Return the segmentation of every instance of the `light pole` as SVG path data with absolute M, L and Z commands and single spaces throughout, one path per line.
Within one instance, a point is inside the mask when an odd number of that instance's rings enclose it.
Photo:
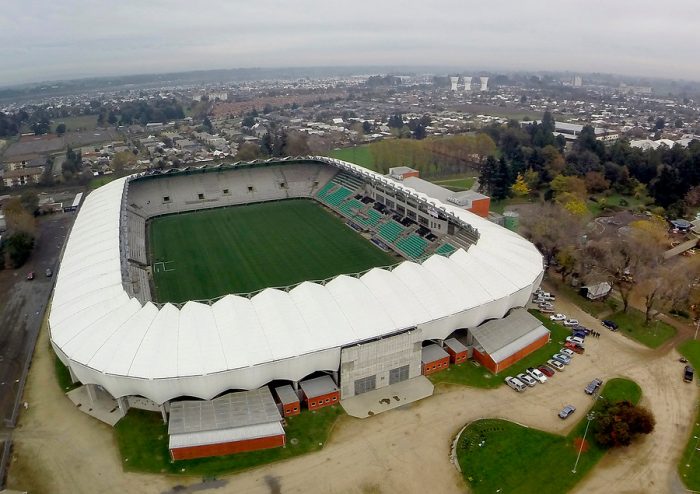
M 583 439 L 581 442 L 574 467 L 572 473 L 576 474 L 577 470 L 576 471 L 577 467 L 586 438 L 587 432 L 589 428 L 591 422 L 595 417 L 595 413 L 596 412 L 592 411 L 586 415 L 587 422 L 586 427 L 584 433 Z

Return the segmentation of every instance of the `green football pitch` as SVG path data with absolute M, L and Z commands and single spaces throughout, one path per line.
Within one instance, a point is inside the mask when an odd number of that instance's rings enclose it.
M 343 221 L 314 201 L 308 200 L 287 200 L 279 202 L 254 204 L 166 216 L 153 219 L 148 225 L 148 241 L 155 288 L 154 299 L 159 302 L 179 302 L 208 299 L 231 293 L 247 293 L 267 287 L 286 286 L 306 280 L 319 280 L 345 273 L 355 273 L 374 267 L 396 264 L 400 259 L 382 251 L 345 225 Z

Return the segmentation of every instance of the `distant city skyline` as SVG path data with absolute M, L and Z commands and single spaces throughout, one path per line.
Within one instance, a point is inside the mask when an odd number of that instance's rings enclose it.
M 248 4 L 218 1 L 197 2 L 125 0 L 116 4 L 92 3 L 69 0 L 60 3 L 37 0 L 30 3 L 12 2 L 4 7 L 0 22 L 0 86 L 30 82 L 91 77 L 247 67 L 375 66 L 437 66 L 496 71 L 545 71 L 596 72 L 700 81 L 700 68 L 694 59 L 699 47 L 700 3 L 688 0 L 677 0 L 662 8 L 648 0 L 631 3 L 620 1 L 587 3 L 585 8 L 578 2 L 518 2 L 495 0 L 487 3 L 449 0 L 408 6 L 405 2 L 371 2 L 364 0 L 340 4 L 310 0 L 298 0 L 290 4 L 264 0 Z

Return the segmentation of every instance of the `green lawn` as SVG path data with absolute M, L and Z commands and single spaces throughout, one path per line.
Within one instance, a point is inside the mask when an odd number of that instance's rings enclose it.
M 110 175 L 105 175 L 94 178 L 89 182 L 88 186 L 89 190 L 94 190 L 118 178 L 114 173 Z
M 65 123 L 67 131 L 73 131 L 80 130 L 89 131 L 94 130 L 97 126 L 98 115 L 82 115 L 80 116 L 74 116 L 62 118 L 58 118 L 52 121 L 51 130 L 55 131 L 56 126 L 61 123 Z
M 151 262 L 154 268 L 155 299 L 161 302 L 180 302 L 213 298 L 230 293 L 247 293 L 267 287 L 281 287 L 307 280 L 320 280 L 344 273 L 354 273 L 378 266 L 387 266 L 400 262 L 398 258 L 384 252 L 345 225 L 342 220 L 312 200 L 288 200 L 274 203 L 262 203 L 159 217 L 148 223 L 148 241 Z M 157 263 L 167 261 L 165 268 Z
M 633 339 L 650 348 L 657 348 L 667 341 L 675 336 L 676 332 L 675 328 L 661 321 L 657 320 L 650 322 L 648 326 L 644 324 L 645 320 L 643 312 L 629 307 L 627 313 L 618 312 L 608 317 L 619 325 L 619 332 Z
M 595 195 L 596 201 L 587 200 L 587 205 L 590 212 L 595 216 L 605 215 L 606 212 L 627 209 L 634 209 L 640 206 L 646 205 L 644 200 L 636 198 L 633 196 L 626 196 L 616 193 L 611 195 L 599 194 Z
M 347 148 L 337 149 L 329 152 L 327 156 L 359 165 L 372 170 L 376 170 L 376 168 L 370 147 L 367 145 L 361 145 Z
M 115 425 L 115 433 L 124 469 L 128 471 L 193 475 L 209 477 L 234 472 L 320 450 L 326 442 L 337 419 L 343 412 L 339 404 L 314 411 L 303 410 L 300 415 L 286 418 L 286 446 L 284 447 L 225 456 L 191 460 L 171 461 L 168 448 L 167 425 L 163 423 L 160 413 L 132 409 Z
M 683 453 L 679 461 L 678 470 L 680 476 L 687 488 L 696 491 L 700 491 L 700 455 L 697 449 L 700 445 L 700 410 L 698 410 L 691 433 Z M 688 340 L 679 345 L 678 349 L 681 354 L 685 356 L 696 370 L 695 379 L 698 380 L 698 372 L 700 369 L 700 341 L 696 340 Z M 679 363 L 678 374 L 678 379 L 681 379 L 683 368 Z M 689 388 L 694 385 L 689 383 Z
M 588 450 L 582 453 L 575 475 L 572 471 L 579 450 L 575 439 L 582 437 L 587 423 L 585 416 L 586 410 L 577 410 L 573 416 L 581 420 L 568 436 L 561 436 L 525 427 L 501 419 L 485 419 L 474 422 L 465 429 L 458 439 L 457 455 L 463 476 L 469 484 L 470 492 L 476 493 L 560 494 L 568 491 L 589 472 L 606 452 L 593 441 L 590 432 L 587 436 Z M 628 400 L 637 403 L 641 397 L 641 390 L 636 383 L 623 379 L 611 379 L 603 388 L 601 396 L 612 401 Z M 593 408 L 600 406 L 602 399 L 594 403 Z M 551 420 L 560 420 L 554 413 Z
M 60 360 L 56 354 L 50 351 L 54 358 L 54 363 L 56 376 L 58 384 L 62 391 L 65 393 L 74 389 L 81 385 L 78 383 L 73 383 L 68 369 Z
M 489 370 L 477 364 L 470 360 L 462 364 L 452 365 L 447 369 L 430 375 L 429 379 L 435 384 L 443 383 L 464 385 L 482 388 L 495 388 L 504 384 L 504 376 L 512 376 L 522 372 L 529 367 L 538 366 L 544 363 L 560 350 L 567 336 L 571 336 L 571 331 L 558 324 L 551 322 L 548 317 L 535 311 L 530 312 L 541 321 L 551 332 L 551 338 L 550 342 L 507 369 L 496 375 L 492 374 Z

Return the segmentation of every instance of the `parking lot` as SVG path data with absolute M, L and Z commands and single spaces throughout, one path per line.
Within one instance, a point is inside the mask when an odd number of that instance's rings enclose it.
M 598 321 L 559 297 L 556 310 L 578 319 L 587 327 L 600 327 L 602 336 L 587 343 L 585 355 L 577 355 L 566 369 L 547 382 L 518 394 L 506 386 L 488 390 L 452 385 L 440 385 L 435 395 L 412 405 L 363 420 L 343 417 L 334 430 L 330 440 L 320 452 L 224 478 L 225 484 L 216 492 L 285 493 L 331 492 L 340 493 L 401 493 L 425 490 L 443 493 L 464 493 L 465 485 L 449 459 L 451 441 L 464 425 L 479 418 L 499 417 L 555 433 L 567 433 L 593 402 L 583 389 L 595 378 L 627 377 L 637 382 L 643 389 L 642 404 L 651 408 L 657 419 L 656 431 L 631 447 L 609 453 L 575 491 L 583 493 L 633 492 L 638 493 L 683 492 L 676 474 L 676 466 L 693 418 L 699 388 L 682 380 L 683 364 L 674 350 L 649 350 L 617 333 L 604 332 Z M 123 472 L 111 429 L 81 413 L 62 395 L 54 380 L 52 363 L 43 334 L 32 370 L 26 397 L 32 405 L 21 417 L 22 428 L 15 433 L 15 461 L 10 472 L 10 487 L 27 487 L 20 480 L 29 479 L 35 492 L 70 493 L 91 493 L 98 489 L 106 493 L 140 492 L 172 493 L 175 486 L 201 484 L 200 478 L 174 478 Z M 566 403 L 578 409 L 568 420 L 560 420 L 557 415 Z M 85 451 L 90 451 L 90 462 L 85 461 Z

